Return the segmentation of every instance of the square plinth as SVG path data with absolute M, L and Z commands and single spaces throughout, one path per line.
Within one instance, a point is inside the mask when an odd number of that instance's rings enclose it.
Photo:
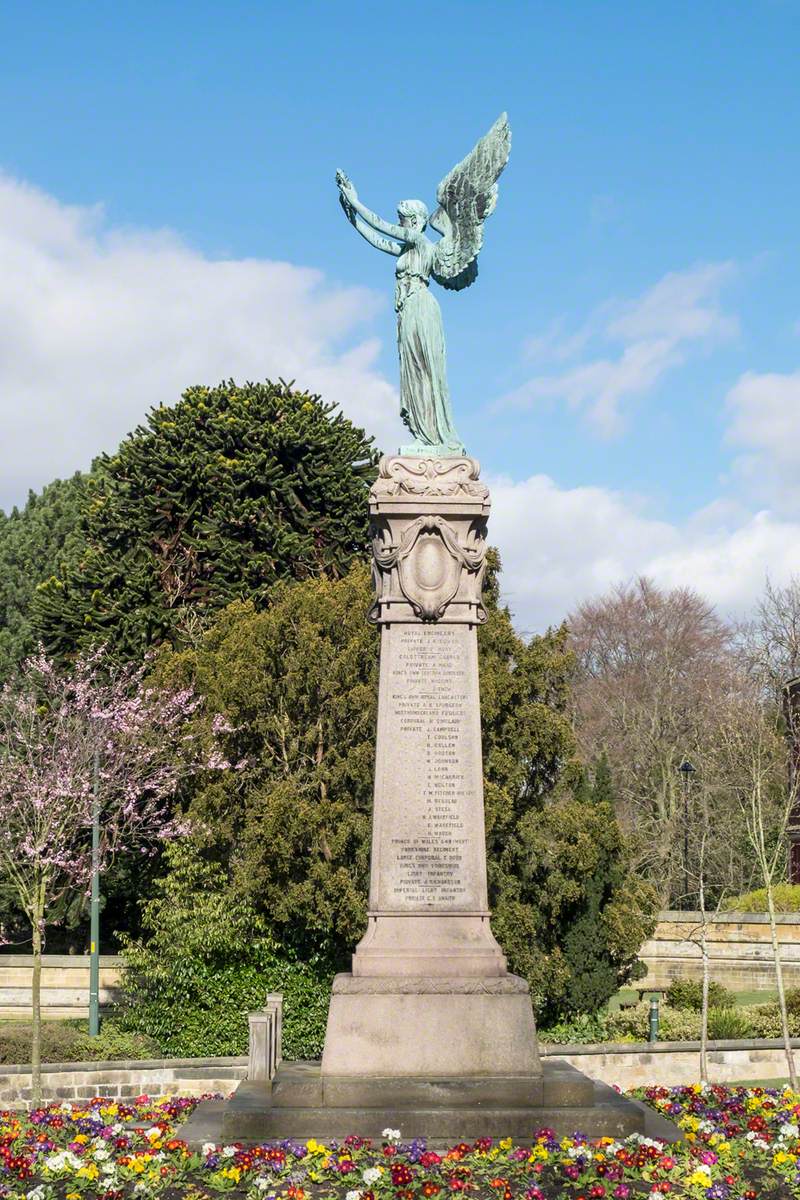
M 360 977 L 343 973 L 334 980 L 322 1062 L 322 1078 L 451 1078 L 537 1076 L 541 1073 L 532 1006 L 527 981 L 509 974 L 491 977 Z

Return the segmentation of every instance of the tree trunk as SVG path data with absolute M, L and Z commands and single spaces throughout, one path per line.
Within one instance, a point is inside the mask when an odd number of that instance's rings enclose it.
M 33 964 L 31 997 L 32 1003 L 32 1028 L 31 1051 L 32 1088 L 32 1106 L 37 1107 L 41 1104 L 42 1094 L 41 1065 L 41 982 L 42 960 L 42 914 L 38 913 L 34 916 L 32 935 Z
M 771 937 L 775 968 L 783 1040 L 787 1061 L 790 1083 L 793 1091 L 797 1091 L 797 1075 L 794 1061 L 788 1022 L 785 992 L 775 914 L 772 881 L 767 878 L 766 883 L 767 904 L 769 916 Z

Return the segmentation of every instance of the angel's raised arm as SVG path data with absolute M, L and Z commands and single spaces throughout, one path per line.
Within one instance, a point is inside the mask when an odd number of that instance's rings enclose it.
M 385 221 L 361 203 L 357 198 L 350 200 L 354 209 L 363 219 L 369 225 L 375 230 L 405 243 L 409 232 L 402 226 Z
M 359 216 L 354 214 L 351 222 L 356 230 L 375 248 L 394 256 L 399 256 L 402 248 L 398 243 L 383 237 L 372 228 Z

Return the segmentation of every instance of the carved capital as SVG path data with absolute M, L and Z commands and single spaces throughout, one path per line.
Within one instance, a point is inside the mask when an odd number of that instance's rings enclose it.
M 488 488 L 479 479 L 479 460 L 466 456 L 459 458 L 418 458 L 399 456 L 385 456 L 380 459 L 378 477 L 372 487 L 370 497 L 373 502 L 402 495 L 417 497 L 449 497 L 461 495 L 481 500 L 488 499 Z

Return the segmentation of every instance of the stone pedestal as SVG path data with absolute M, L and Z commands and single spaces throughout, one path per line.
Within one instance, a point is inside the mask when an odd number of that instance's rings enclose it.
M 477 626 L 486 618 L 481 601 L 490 497 L 474 459 L 383 458 L 370 498 L 376 597 L 370 616 L 381 629 L 379 698 L 368 928 L 353 957 L 352 972 L 335 980 L 322 1063 L 322 1081 L 329 1077 L 525 1075 L 540 1073 L 532 1008 L 526 982 L 507 974 L 506 960 L 491 931 L 487 896 L 477 644 Z

